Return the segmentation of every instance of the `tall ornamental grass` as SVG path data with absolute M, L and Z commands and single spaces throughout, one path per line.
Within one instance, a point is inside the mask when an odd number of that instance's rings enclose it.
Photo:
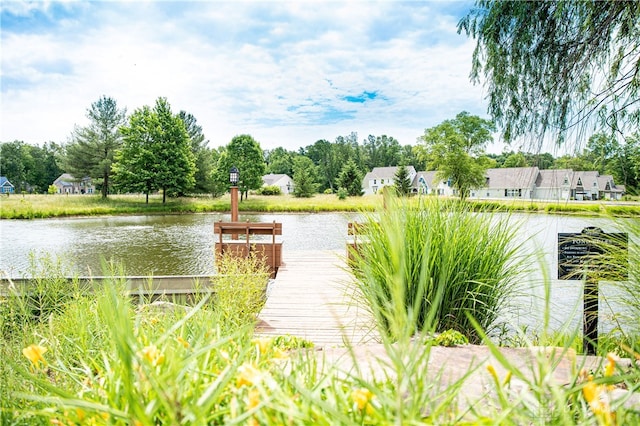
M 483 330 L 490 331 L 497 325 L 496 320 L 513 294 L 518 277 L 523 271 L 526 264 L 520 241 L 516 241 L 516 228 L 508 223 L 508 217 L 471 212 L 468 204 L 431 198 L 422 198 L 411 203 L 401 199 L 389 200 L 387 208 L 378 215 L 368 214 L 362 227 L 365 243 L 359 244 L 352 254 L 352 267 L 362 294 L 383 333 L 396 339 L 407 330 L 412 333 L 425 331 L 428 316 L 433 315 L 435 331 L 455 330 L 467 336 L 472 343 L 478 343 L 481 339 L 469 318 L 474 318 Z

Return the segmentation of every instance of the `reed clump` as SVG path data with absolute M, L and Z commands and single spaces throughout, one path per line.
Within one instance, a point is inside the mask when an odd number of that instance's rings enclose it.
M 386 209 L 378 215 L 369 215 L 363 228 L 366 243 L 359 245 L 352 264 L 361 292 L 383 332 L 397 338 L 398 331 L 393 329 L 400 316 L 416 333 L 425 331 L 428 316 L 433 315 L 435 331 L 455 330 L 467 336 L 473 344 L 481 341 L 469 318 L 475 318 L 483 330 L 492 330 L 498 316 L 513 293 L 518 276 L 526 265 L 514 227 L 508 224 L 507 217 L 475 214 L 466 203 L 425 198 L 411 205 L 401 199 L 390 201 Z

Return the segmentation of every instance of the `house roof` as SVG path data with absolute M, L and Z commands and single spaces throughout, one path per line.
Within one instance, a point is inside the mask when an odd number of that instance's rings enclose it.
M 540 188 L 555 188 L 560 187 L 564 184 L 564 179 L 567 178 L 570 184 L 572 180 L 573 170 L 569 169 L 546 169 L 544 170 L 540 170 L 538 179 L 536 182 L 536 186 Z
M 76 179 L 71 174 L 67 173 L 62 173 L 54 182 L 55 185 L 56 183 L 61 185 L 68 184 Z
M 13 184 L 4 176 L 0 176 L 0 186 L 8 186 L 13 187 Z
M 262 176 L 263 184 L 267 186 L 276 185 L 279 181 L 284 180 L 284 182 L 288 181 L 291 179 L 288 175 L 284 174 L 270 174 Z
M 421 179 L 425 182 L 428 188 L 432 188 L 438 185 L 442 181 L 436 177 L 437 171 L 424 171 L 422 172 L 418 172 L 412 184 L 414 187 L 418 187 Z
M 366 180 L 375 179 L 394 179 L 396 173 L 399 167 L 400 166 L 392 166 L 388 167 L 376 167 L 364 177 Z M 409 174 L 416 173 L 414 166 L 406 166 Z
M 573 177 L 571 188 L 574 189 L 580 186 L 585 189 L 598 188 L 598 179 L 599 173 L 596 171 L 575 171 Z M 579 182 L 582 185 L 578 185 Z
M 537 179 L 540 172 L 538 167 L 518 167 L 516 168 L 494 168 L 486 170 L 487 184 L 488 188 L 507 188 L 512 189 L 533 187 Z
M 616 186 L 612 175 L 601 175 L 597 177 L 598 186 L 600 191 L 611 192 L 623 192 L 623 189 L 621 189 Z M 609 185 L 607 188 L 607 184 Z

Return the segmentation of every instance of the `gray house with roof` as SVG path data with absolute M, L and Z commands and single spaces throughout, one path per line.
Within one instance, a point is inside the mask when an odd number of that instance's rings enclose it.
M 90 177 L 85 177 L 81 179 L 77 179 L 68 173 L 64 173 L 57 178 L 52 184 L 57 187 L 57 194 L 94 194 L 95 188 Z
M 262 177 L 263 186 L 275 186 L 279 187 L 282 194 L 287 194 L 293 191 L 294 186 L 292 178 L 285 174 L 267 174 Z
M 497 168 L 487 169 L 485 175 L 485 184 L 482 188 L 472 189 L 470 193 L 470 198 L 496 198 L 533 199 L 536 186 L 536 181 L 539 175 L 539 171 L 538 167 L 520 167 L 516 168 Z
M 540 170 L 536 183 L 536 187 L 534 195 L 534 199 L 549 200 L 569 200 L 571 196 L 571 184 L 573 177 L 574 171 L 570 169 L 548 169 L 546 170 Z

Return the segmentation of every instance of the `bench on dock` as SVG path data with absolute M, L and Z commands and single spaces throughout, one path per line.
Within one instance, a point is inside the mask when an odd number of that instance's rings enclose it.
M 228 252 L 239 257 L 246 257 L 253 252 L 264 258 L 266 264 L 271 270 L 272 276 L 276 275 L 278 269 L 282 263 L 282 242 L 276 242 L 276 236 L 282 235 L 282 223 L 272 222 L 224 222 L 220 221 L 214 223 L 214 233 L 219 235 L 219 239 L 215 244 L 215 254 L 218 256 Z M 251 237 L 259 235 L 266 236 L 271 235 L 271 242 L 260 241 L 256 241 Z M 243 240 L 237 239 L 223 241 L 223 235 L 230 235 L 233 239 L 240 235 L 246 236 Z

